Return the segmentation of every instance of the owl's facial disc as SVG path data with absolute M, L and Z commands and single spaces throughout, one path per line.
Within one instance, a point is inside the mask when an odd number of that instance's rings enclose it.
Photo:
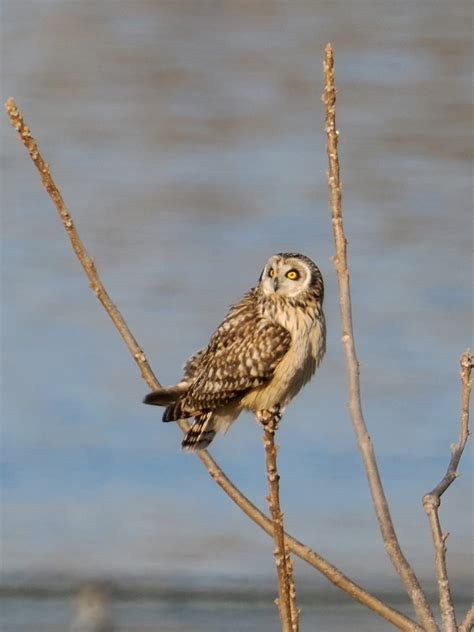
M 301 292 L 308 288 L 311 278 L 310 271 L 303 261 L 295 258 L 287 258 L 277 255 L 270 257 L 263 271 L 260 282 L 263 292 L 267 295 L 295 296 Z

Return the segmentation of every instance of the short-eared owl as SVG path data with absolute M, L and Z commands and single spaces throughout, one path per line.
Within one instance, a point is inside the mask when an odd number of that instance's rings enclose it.
M 280 415 L 284 408 L 310 379 L 325 353 L 325 321 L 322 308 L 324 293 L 323 279 L 317 266 L 306 256 L 293 253 L 284 253 L 270 256 L 256 285 L 231 310 L 211 338 L 209 344 L 189 359 L 184 368 L 184 374 L 179 384 L 152 392 L 145 397 L 144 403 L 166 407 L 162 421 L 171 421 L 191 417 L 195 420 L 182 443 L 183 448 L 191 451 L 207 448 L 217 431 L 226 431 L 243 409 L 252 411 L 263 424 L 269 415 Z

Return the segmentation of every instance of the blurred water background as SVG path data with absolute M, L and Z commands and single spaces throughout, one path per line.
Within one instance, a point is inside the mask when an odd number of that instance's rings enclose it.
M 231 304 L 256 282 L 263 263 L 275 251 L 302 251 L 318 262 L 325 277 L 329 351 L 317 376 L 288 410 L 280 429 L 282 492 L 288 530 L 340 567 L 349 576 L 405 608 L 397 578 L 384 554 L 348 416 L 327 194 L 322 93 L 322 55 L 327 40 L 335 44 L 342 176 L 352 281 L 354 315 L 366 416 L 402 546 L 431 593 L 434 589 L 431 539 L 420 499 L 444 474 L 451 443 L 457 439 L 459 402 L 458 358 L 471 336 L 471 98 L 472 6 L 468 1 L 278 1 L 6 0 L 2 2 L 2 97 L 14 96 L 37 140 L 107 288 L 130 325 L 162 383 L 173 383 L 185 358 L 204 344 Z M 272 544 L 220 491 L 194 456 L 180 452 L 180 430 L 160 423 L 158 410 L 140 405 L 147 389 L 125 347 L 90 290 L 30 159 L 3 115 L 2 126 L 2 473 L 2 630 L 66 630 L 72 618 L 74 587 L 91 579 L 120 583 L 125 592 L 112 593 L 111 608 L 119 630 L 270 631 L 277 629 Z M 352 602 L 299 560 L 295 572 L 303 598 L 302 629 L 339 630 L 385 630 L 391 627 Z M 449 532 L 448 559 L 455 595 L 461 600 L 472 591 L 472 449 L 462 460 L 460 477 L 442 500 L 442 528 Z M 231 478 L 261 507 L 266 491 L 259 427 L 249 416 L 243 416 L 226 437 L 217 437 L 211 451 Z

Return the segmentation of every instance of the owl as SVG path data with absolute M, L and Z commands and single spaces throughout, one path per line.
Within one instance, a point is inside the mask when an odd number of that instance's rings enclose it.
M 323 309 L 324 286 L 321 272 L 309 257 L 295 253 L 279 253 L 269 258 L 260 276 L 258 284 L 233 306 L 204 349 L 199 351 L 186 362 L 182 379 L 175 385 L 152 392 L 145 397 L 144 403 L 164 407 L 163 421 L 168 422 L 184 418 L 193 418 L 193 422 L 182 443 L 184 449 L 190 451 L 205 449 L 220 431 L 225 432 L 243 410 L 251 411 L 263 425 L 273 418 L 278 422 L 285 407 L 311 378 L 325 353 L 326 330 Z

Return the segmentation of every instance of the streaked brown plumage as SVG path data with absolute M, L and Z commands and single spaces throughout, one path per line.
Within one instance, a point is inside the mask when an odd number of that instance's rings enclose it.
M 324 286 L 320 271 L 310 259 L 301 254 L 283 253 L 270 257 L 260 277 L 259 284 L 245 295 L 240 302 L 232 306 L 228 314 L 211 338 L 208 345 L 187 361 L 181 381 L 174 386 L 158 390 L 146 396 L 144 403 L 166 407 L 162 421 L 170 421 L 194 416 L 194 423 L 182 442 L 183 449 L 196 450 L 207 447 L 218 431 L 225 431 L 243 409 L 252 410 L 260 420 L 269 412 L 280 412 L 309 380 L 323 357 L 325 350 L 325 321 L 322 309 Z

